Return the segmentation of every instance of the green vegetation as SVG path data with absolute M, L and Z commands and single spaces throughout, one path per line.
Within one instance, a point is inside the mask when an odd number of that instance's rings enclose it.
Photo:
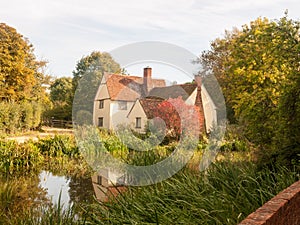
M 71 121 L 72 115 L 72 109 L 73 93 L 72 78 L 62 77 L 63 78 L 58 78 L 54 80 L 50 87 L 50 98 L 52 103 L 52 107 L 44 113 L 44 117 L 49 119 L 53 118 L 57 120 L 64 120 Z
M 82 156 L 87 152 L 80 152 L 72 136 L 59 135 L 43 139 L 36 142 L 30 141 L 20 144 L 0 138 L 0 223 L 11 224 L 236 224 L 283 189 L 299 179 L 300 167 L 300 78 L 299 72 L 300 30 L 300 22 L 288 19 L 286 15 L 278 20 L 258 19 L 239 29 L 227 31 L 225 37 L 217 39 L 211 43 L 211 49 L 202 53 L 198 61 L 206 68 L 214 73 L 221 86 L 226 101 L 230 123 L 215 162 L 205 172 L 199 172 L 199 163 L 206 147 L 205 137 L 199 142 L 197 151 L 186 167 L 173 177 L 157 184 L 141 187 L 127 187 L 125 192 L 121 192 L 107 202 L 95 202 L 91 205 L 76 205 L 64 210 L 60 205 L 42 204 L 45 192 L 38 185 L 39 179 L 36 174 L 43 169 L 50 170 L 55 174 L 82 176 L 89 176 L 92 172 Z M 72 102 L 75 96 L 73 115 L 77 123 L 91 124 L 92 104 L 99 82 L 105 71 L 114 73 L 121 71 L 120 66 L 106 53 L 94 52 L 78 61 L 72 78 L 59 78 L 52 83 L 50 96 L 53 106 L 51 110 L 49 98 L 42 85 L 48 82 L 47 76 L 40 71 L 46 63 L 35 60 L 31 44 L 14 29 L 4 24 L 0 24 L 0 136 L 10 133 L 26 131 L 40 127 L 42 112 L 48 118 L 71 119 Z M 142 141 L 142 135 L 124 135 L 103 131 L 89 133 L 82 129 L 83 141 L 77 145 L 90 151 L 90 160 L 94 160 L 95 150 L 111 155 L 133 165 L 151 165 L 164 159 L 172 154 L 178 143 L 174 141 L 165 145 L 161 144 L 152 149 L 150 145 Z M 152 151 L 134 151 L 136 143 L 142 148 Z M 210 85 L 211 77 L 206 74 L 204 85 Z M 75 179 L 72 187 L 81 188 Z M 133 142 L 133 138 L 141 138 L 140 142 Z M 73 196 L 73 202 L 79 201 Z M 143 138 L 149 138 L 146 133 Z M 33 194 L 27 190 L 34 190 Z
M 11 174 L 21 172 L 30 172 L 31 170 L 35 170 L 39 168 L 44 159 L 41 153 L 37 147 L 33 142 L 28 142 L 24 144 L 20 145 L 13 141 L 0 141 L 0 172 L 6 174 Z
M 278 169 L 276 173 L 269 170 L 256 171 L 254 165 L 250 163 L 240 164 L 233 163 L 229 161 L 213 164 L 209 170 L 204 173 L 200 173 L 189 169 L 184 169 L 173 177 L 159 184 L 143 187 L 131 187 L 125 192 L 105 203 L 95 205 L 92 217 L 94 223 L 101 224 L 207 224 L 236 224 L 280 191 L 291 184 L 298 179 L 296 174 L 282 167 Z
M 36 142 L 30 141 L 20 144 L 12 140 L 0 140 L 0 173 L 8 175 L 21 175 L 34 173 L 43 169 L 49 169 L 61 174 L 76 174 L 81 175 L 90 174 L 91 170 L 79 153 L 78 147 L 75 144 L 74 137 L 69 135 L 56 135 L 52 137 L 43 138 Z
M 49 99 L 46 94 L 43 84 L 47 83 L 49 78 L 40 71 L 46 66 L 46 62 L 42 61 L 37 61 L 33 53 L 33 47 L 26 38 L 25 38 L 13 28 L 3 23 L 0 23 L 0 104 L 0 132 L 11 133 L 36 128 L 40 125 L 43 109 L 47 108 L 47 104 L 49 103 Z
M 121 223 L 138 224 L 213 224 L 235 224 L 240 221 L 253 211 L 279 192 L 294 182 L 299 179 L 299 172 L 280 166 L 274 167 L 272 171 L 266 168 L 260 169 L 248 159 L 249 148 L 239 148 L 235 150 L 227 149 L 220 153 L 218 160 L 206 171 L 200 173 L 197 168 L 199 161 L 192 159 L 188 165 L 173 177 L 160 183 L 143 187 L 128 187 L 126 191 L 121 193 L 107 202 L 96 202 L 91 205 L 78 205 L 65 209 L 58 205 L 41 205 L 39 201 L 43 191 L 39 190 L 34 202 L 26 200 L 30 197 L 23 194 L 26 188 L 21 185 L 22 181 L 13 179 L 1 185 L 0 194 L 0 204 L 4 210 L 0 220 L 8 224 L 57 224 L 117 224 Z M 30 146 L 44 163 L 43 168 L 47 167 L 59 174 L 80 174 L 83 170 L 88 175 L 88 166 L 83 162 L 71 136 L 56 136 L 52 138 L 41 139 L 37 142 L 29 142 L 19 145 L 12 141 L 1 141 L 2 149 L 16 148 L 19 155 L 26 153 L 34 154 L 30 151 L 23 151 Z M 161 160 L 173 151 L 176 144 L 157 147 L 150 155 L 146 152 L 138 156 L 132 154 L 131 150 L 124 145 L 116 135 L 101 130 L 101 136 L 104 146 L 115 156 L 135 165 L 149 165 Z M 22 163 L 12 163 L 10 167 L 0 167 L 16 174 L 17 169 L 35 174 L 30 165 L 38 162 L 33 157 L 28 166 L 26 162 L 29 157 L 25 156 Z M 200 158 L 206 143 L 199 143 L 199 148 L 194 157 Z M 22 159 L 9 154 L 6 158 L 13 162 L 18 162 Z M 234 137 L 234 128 L 227 136 Z M 16 204 L 21 195 L 22 204 Z
M 299 162 L 300 146 L 299 104 L 300 94 L 299 90 L 300 86 L 299 54 L 300 46 L 300 22 L 289 19 L 286 14 L 282 19 L 272 21 L 265 18 L 259 18 L 248 25 L 244 25 L 241 30 L 226 31 L 225 37 L 216 39 L 211 45 L 211 50 L 203 52 L 199 60 L 204 66 L 212 71 L 220 83 L 225 98 L 230 120 L 242 128 L 243 133 L 241 135 L 245 136 L 249 142 L 253 143 L 259 151 L 260 157 L 260 163 L 264 165 L 276 163 L 293 167 L 295 161 Z

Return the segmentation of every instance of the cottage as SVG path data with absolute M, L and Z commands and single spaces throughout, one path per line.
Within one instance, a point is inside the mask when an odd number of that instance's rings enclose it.
M 153 89 L 155 87 L 163 87 L 166 85 L 164 80 L 160 79 L 151 79 L 151 68 L 144 68 L 144 77 L 130 76 L 126 75 L 114 74 L 105 74 L 98 89 L 96 96 L 94 100 L 94 110 L 93 117 L 94 125 L 108 129 L 115 129 L 119 124 L 126 123 L 128 113 L 134 104 L 136 100 L 142 97 L 147 95 L 149 90 Z
M 198 106 L 200 108 L 202 129 L 206 129 L 208 133 L 217 119 L 216 107 L 214 104 L 205 88 L 201 83 L 201 80 L 199 76 L 195 76 L 195 82 L 190 84 L 185 84 L 166 86 L 165 81 L 161 79 L 152 79 L 152 69 L 147 67 L 148 68 L 144 68 L 144 76 L 142 77 L 113 74 L 105 74 L 98 89 L 94 102 L 94 111 L 93 115 L 94 125 L 109 129 L 114 129 L 120 124 L 128 124 L 132 126 L 132 128 L 139 132 L 143 132 L 148 120 L 154 117 L 151 110 L 165 99 L 182 97 L 186 104 Z

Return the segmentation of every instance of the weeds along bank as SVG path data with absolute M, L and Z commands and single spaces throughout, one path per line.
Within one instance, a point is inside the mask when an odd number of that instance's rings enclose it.
M 99 224 L 221 224 L 236 224 L 275 195 L 298 179 L 297 173 L 290 171 L 283 167 L 279 167 L 276 172 L 268 170 L 257 171 L 255 165 L 251 163 L 234 163 L 230 161 L 224 161 L 213 164 L 206 172 L 202 173 L 196 172 L 186 168 L 173 177 L 158 184 L 144 187 L 132 187 L 109 202 L 95 205 L 93 209 L 92 220 Z
M 34 178 L 26 187 L 21 185 L 25 181 L 12 179 L 0 186 L 0 205 L 1 209 L 0 222 L 7 224 L 236 224 L 279 192 L 294 182 L 299 179 L 299 172 L 282 166 L 276 166 L 272 169 L 260 169 L 249 160 L 249 153 L 243 144 L 233 151 L 231 147 L 233 142 L 228 140 L 217 158 L 218 160 L 204 172 L 200 172 L 196 169 L 206 143 L 200 143 L 197 152 L 189 164 L 173 177 L 157 184 L 141 187 L 127 187 L 127 191 L 121 193 L 116 197 L 107 202 L 96 202 L 86 205 L 75 205 L 66 209 L 58 205 L 54 206 L 30 202 L 24 195 L 20 201 L 20 194 L 26 189 L 37 188 Z M 18 144 L 13 141 L 1 141 L 1 168 L 1 174 L 11 178 L 16 177 L 21 173 L 27 173 L 28 177 L 33 176 L 39 168 L 47 167 L 59 173 L 68 174 L 84 174 L 89 170 L 75 144 L 73 137 L 63 135 L 44 139 L 37 142 L 27 142 L 23 144 Z M 127 148 L 115 135 L 104 132 L 101 133 L 102 143 L 111 154 L 129 163 L 136 165 L 148 165 L 160 161 L 173 152 L 176 143 L 170 143 L 164 146 L 159 146 L 153 151 L 134 154 L 132 150 Z M 39 200 L 39 195 L 34 197 Z
M 0 139 L 0 224 L 18 224 L 27 217 L 28 221 L 24 224 L 32 224 L 33 220 L 37 225 L 41 217 L 45 212 L 49 213 L 49 223 L 52 217 L 61 216 L 52 214 L 55 208 L 47 195 L 47 190 L 41 187 L 40 183 L 42 178 L 40 176 L 41 171 L 48 171 L 55 176 L 65 177 L 69 180 L 68 184 L 72 191 L 77 191 L 76 186 L 78 182 L 90 181 L 91 170 L 80 155 L 73 136 L 69 135 L 55 135 L 57 136 L 44 138 L 37 141 L 29 141 L 19 144 L 16 141 Z M 81 201 L 76 194 L 69 193 L 74 206 Z M 61 213 L 62 208 L 55 212 Z M 83 192 L 82 196 L 86 196 Z
M 71 162 L 80 161 L 83 165 L 84 161 L 80 155 L 78 149 L 76 145 L 73 137 L 69 135 L 55 135 L 57 136 L 44 138 L 37 141 L 32 141 L 30 140 L 24 143 L 19 144 L 13 140 L 0 140 L 0 168 L 1 174 L 7 175 L 22 174 L 30 173 L 36 171 L 37 171 L 46 166 L 50 166 L 55 170 L 54 164 L 57 164 L 58 167 L 62 167 L 66 170 L 72 170 L 72 168 L 68 168 L 68 164 L 73 164 Z M 73 163 L 76 168 L 78 165 L 78 163 Z M 78 168 L 78 171 L 82 170 L 84 168 Z

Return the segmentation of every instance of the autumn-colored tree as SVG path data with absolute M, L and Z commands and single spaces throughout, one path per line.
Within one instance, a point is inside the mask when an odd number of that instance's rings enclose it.
M 34 55 L 33 54 L 33 48 L 31 44 L 20 34 L 13 28 L 3 23 L 0 23 L 0 96 L 2 99 L 15 100 L 19 100 L 24 99 L 30 97 L 32 89 L 35 83 L 35 74 L 37 67 Z
M 43 85 L 48 79 L 43 73 L 42 69 L 47 63 L 43 61 L 37 61 L 33 52 L 33 47 L 26 38 L 25 38 L 13 28 L 3 23 L 0 23 L 0 97 L 1 101 L 0 110 L 0 127 L 7 132 L 12 132 L 17 129 L 29 129 L 37 127 L 40 123 L 42 109 L 48 102 L 48 98 Z
M 189 105 L 185 103 L 181 96 L 177 98 L 170 98 L 159 103 L 154 109 L 149 110 L 153 111 L 154 123 L 155 127 L 155 118 L 159 118 L 158 123 L 162 120 L 164 121 L 166 130 L 166 137 L 169 139 L 179 140 L 182 135 L 190 135 L 199 134 L 200 130 L 200 113 L 198 108 L 193 105 Z M 157 126 L 160 127 L 162 126 Z

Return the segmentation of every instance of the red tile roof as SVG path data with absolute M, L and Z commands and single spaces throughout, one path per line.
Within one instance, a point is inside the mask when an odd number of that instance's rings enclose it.
M 142 77 L 132 76 L 114 74 L 110 74 L 107 78 L 106 84 L 107 84 L 108 91 L 111 99 L 113 100 L 134 101 L 144 95 L 143 79 Z M 153 88 L 154 87 L 164 87 L 165 85 L 165 81 L 161 79 L 152 79 Z

